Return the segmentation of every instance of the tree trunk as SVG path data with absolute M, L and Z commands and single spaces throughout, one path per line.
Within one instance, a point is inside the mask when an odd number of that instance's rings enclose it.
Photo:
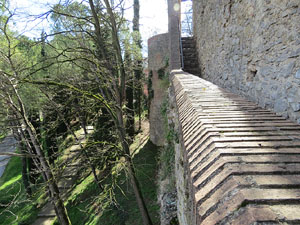
M 126 126 L 127 133 L 130 138 L 133 139 L 135 134 L 135 130 L 134 123 L 135 123 L 134 116 L 135 115 L 134 110 L 134 106 L 133 102 L 134 98 L 133 83 L 132 81 L 128 82 L 127 81 L 126 96 L 127 104 L 126 108 L 127 112 L 126 113 L 127 117 Z
M 57 185 L 56 180 L 52 173 L 51 168 L 49 164 L 46 160 L 38 141 L 37 134 L 34 127 L 28 118 L 25 109 L 24 104 L 15 86 L 12 84 L 12 89 L 14 93 L 18 103 L 19 109 L 14 108 L 16 111 L 16 115 L 19 113 L 22 118 L 24 124 L 26 128 L 27 133 L 29 134 L 29 138 L 35 150 L 41 166 L 40 170 L 43 171 L 44 175 L 45 182 L 47 182 L 51 196 L 50 196 L 55 209 L 56 210 L 58 219 L 61 225 L 70 225 L 71 223 L 68 216 L 66 209 L 60 196 L 59 190 Z M 15 106 L 15 104 L 11 100 L 11 105 Z
M 119 84 L 117 89 L 114 85 L 114 92 L 113 97 L 116 102 L 115 111 L 116 115 L 112 112 L 109 106 L 105 105 L 108 111 L 110 112 L 115 124 L 118 134 L 119 141 L 121 142 L 123 151 L 124 151 L 129 173 L 130 179 L 139 209 L 141 213 L 144 225 L 152 225 L 150 217 L 146 207 L 144 201 L 138 182 L 135 176 L 135 173 L 131 159 L 129 147 L 128 142 L 126 137 L 125 126 L 123 119 L 123 113 L 122 109 L 124 105 L 125 95 L 125 89 L 126 75 L 119 38 L 118 35 L 118 30 L 114 13 L 113 12 L 109 0 L 104 0 L 110 23 L 111 27 L 112 39 L 112 45 L 114 52 L 114 58 L 115 56 L 119 76 L 117 80 Z M 92 12 L 95 27 L 95 31 L 98 41 L 98 45 L 101 49 L 101 36 L 99 18 L 97 14 L 95 9 L 93 0 L 89 0 L 90 7 Z M 110 71 L 113 68 L 106 68 Z
M 137 105 L 137 109 L 139 120 L 139 126 L 138 130 L 142 129 L 141 128 L 141 114 L 142 108 L 141 110 L 142 104 L 141 100 L 142 92 L 142 85 L 141 80 L 143 72 L 142 63 L 140 58 L 142 57 L 141 54 L 141 39 L 139 31 L 139 8 L 140 10 L 139 0 L 134 0 L 134 9 L 133 28 L 134 33 L 135 31 L 135 36 L 134 40 L 136 45 L 139 49 L 138 56 L 135 57 L 134 62 L 134 71 L 136 84 L 135 85 L 135 93 Z
M 52 173 L 50 166 L 43 155 L 42 150 L 41 150 L 36 138 L 34 135 L 34 132 L 28 123 L 28 122 L 25 117 L 25 121 L 27 128 L 27 132 L 28 132 L 33 145 L 36 151 L 41 164 L 42 168 L 45 172 L 46 177 L 46 181 L 48 185 L 50 191 L 52 204 L 53 204 L 57 212 L 57 216 L 59 221 L 62 225 L 70 225 L 71 223 L 67 214 L 67 212 L 62 200 L 60 196 L 59 190 L 57 185 L 56 180 Z
M 22 157 L 22 177 L 25 189 L 29 197 L 30 196 L 32 195 L 32 191 L 30 185 L 28 174 L 27 157 Z M 21 150 L 21 153 L 25 153 L 26 155 L 26 150 L 25 152 L 22 145 L 19 145 Z
M 56 106 L 56 111 L 58 114 L 60 118 L 61 118 L 67 129 L 75 139 L 81 150 L 82 150 L 87 161 L 89 166 L 90 166 L 94 177 L 94 179 L 100 191 L 103 191 L 103 187 L 101 185 L 96 172 L 96 169 L 92 162 L 88 153 L 73 130 L 72 130 L 70 126 L 67 122 L 62 114 L 58 109 L 58 107 L 53 101 L 55 108 Z M 88 134 L 86 126 L 86 121 L 85 117 L 84 112 L 81 111 L 80 107 L 77 107 L 77 109 L 79 116 L 78 116 L 82 127 L 83 127 L 85 139 L 87 140 L 88 136 Z M 47 94 L 46 92 L 45 94 L 49 100 L 51 99 Z
M 130 179 L 131 185 L 132 185 L 136 200 L 138 204 L 139 209 L 142 215 L 143 224 L 146 225 L 152 225 L 152 222 L 148 211 L 143 197 L 139 183 L 135 175 L 136 174 L 135 172 L 131 158 L 127 158 L 127 165 L 128 172 Z
M 133 76 L 131 68 L 132 64 L 130 54 L 127 53 L 129 52 L 125 50 L 125 62 L 127 66 L 127 74 L 129 74 L 128 78 L 126 80 L 126 114 L 127 118 L 126 123 L 126 129 L 127 135 L 132 139 L 129 141 L 133 140 L 135 133 L 135 129 L 134 124 L 135 126 L 135 120 L 134 115 L 135 117 L 134 106 L 134 87 Z M 126 44 L 129 45 L 129 43 Z
M 32 191 L 30 185 L 28 173 L 28 170 L 27 157 L 22 157 L 22 178 L 24 186 L 25 189 L 29 197 L 30 196 L 32 195 Z M 25 147 L 23 143 L 22 144 L 22 140 L 21 136 L 18 131 L 16 123 L 12 122 L 13 131 L 14 137 L 17 141 L 18 142 L 18 146 L 22 154 L 26 154 L 27 153 L 24 148 Z
M 144 225 L 152 225 L 152 222 L 143 197 L 138 180 L 137 180 L 132 160 L 128 143 L 126 139 L 124 126 L 123 121 L 123 116 L 122 111 L 117 109 L 117 124 L 118 134 L 123 150 L 125 154 L 125 158 L 127 163 L 127 167 L 130 180 L 135 196 L 142 218 L 143 222 Z

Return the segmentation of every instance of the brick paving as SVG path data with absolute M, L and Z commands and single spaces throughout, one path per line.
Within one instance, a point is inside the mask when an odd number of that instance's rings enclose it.
M 300 126 L 273 113 L 240 96 L 236 95 L 200 78 L 184 72 L 180 73 L 176 72 L 172 79 L 181 129 L 186 161 L 188 168 L 188 179 L 190 183 L 196 224 L 300 224 Z

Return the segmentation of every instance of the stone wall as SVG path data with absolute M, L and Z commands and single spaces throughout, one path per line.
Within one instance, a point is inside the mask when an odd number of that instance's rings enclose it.
M 300 0 L 250 0 L 246 1 L 236 0 L 193 0 L 194 24 L 194 33 L 196 40 L 202 77 L 211 81 L 236 93 L 241 94 L 256 102 L 261 106 L 271 109 L 284 116 L 300 123 L 300 21 Z
M 183 141 L 181 125 L 179 121 L 177 105 L 175 95 L 175 88 L 172 81 L 169 90 L 169 120 L 171 120 L 174 127 L 173 128 L 177 133 L 177 139 L 174 143 L 175 159 L 175 165 L 174 170 L 176 181 L 177 203 L 177 217 L 179 225 L 187 225 L 192 224 L 193 211 L 192 206 L 192 196 L 190 193 L 190 189 L 189 185 L 190 183 L 188 177 L 188 164 L 184 162 L 187 162 L 185 151 L 184 141 Z M 173 71 L 171 74 L 171 79 L 173 79 L 177 73 Z
M 149 94 L 151 96 L 150 111 L 150 139 L 155 145 L 160 146 L 164 146 L 164 126 L 163 119 L 161 113 L 161 106 L 164 99 L 167 94 L 167 89 L 164 85 L 164 78 L 168 75 L 169 69 L 168 71 L 169 48 L 169 33 L 161 34 L 151 37 L 148 41 L 148 62 L 149 74 L 151 81 L 151 90 Z

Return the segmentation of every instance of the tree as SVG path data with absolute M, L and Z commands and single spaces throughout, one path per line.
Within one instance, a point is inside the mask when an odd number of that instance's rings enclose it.
M 134 42 L 137 49 L 134 55 L 134 71 L 136 83 L 136 85 L 135 83 L 136 89 L 135 93 L 137 101 L 137 108 L 139 119 L 139 131 L 141 128 L 141 110 L 142 112 L 141 105 L 142 105 L 141 101 L 142 89 L 142 85 L 141 81 L 143 72 L 142 63 L 142 57 L 141 50 L 142 46 L 141 43 L 142 43 L 140 34 L 139 29 L 139 8 L 140 10 L 139 0 L 134 0 L 134 9 L 133 28 L 133 32 Z
M 66 132 L 73 133 L 70 123 L 70 116 L 75 115 L 84 128 L 87 123 L 88 117 L 94 118 L 90 123 L 97 124 L 99 118 L 108 118 L 109 124 L 114 126 L 106 130 L 108 139 L 117 142 L 112 144 L 107 144 L 100 134 L 100 139 L 96 140 L 94 145 L 88 144 L 88 148 L 82 148 L 82 151 L 88 150 L 86 156 L 89 161 L 89 165 L 93 171 L 94 161 L 94 156 L 98 155 L 119 158 L 125 161 L 127 171 L 143 220 L 143 224 L 152 224 L 136 176 L 129 147 L 130 139 L 126 125 L 128 115 L 126 111 L 126 88 L 129 78 L 127 71 L 132 71 L 132 68 L 126 69 L 125 55 L 122 37 L 122 31 L 125 20 L 122 15 L 122 11 L 116 6 L 122 6 L 122 4 L 111 5 L 110 0 L 97 1 L 89 0 L 84 2 L 70 1 L 62 2 L 53 6 L 50 12 L 54 25 L 53 33 L 48 35 L 43 34 L 40 42 L 32 43 L 30 50 L 40 53 L 29 56 L 27 51 L 23 51 L 15 34 L 10 32 L 5 22 L 2 30 L 3 34 L 0 41 L 4 43 L 1 57 L 9 66 L 1 64 L 1 89 L 2 105 L 6 105 L 6 113 L 11 118 L 16 118 L 16 132 L 26 149 L 26 155 L 31 157 L 47 184 L 50 196 L 61 224 L 70 224 L 66 210 L 60 196 L 55 175 L 52 168 L 56 166 L 53 160 L 51 166 L 49 160 L 53 156 L 49 153 L 50 143 L 46 144 L 46 134 L 53 132 L 56 136 L 59 132 L 54 126 L 52 132 L 46 119 L 35 126 L 30 119 L 29 106 L 25 103 L 29 101 L 36 102 L 44 101 L 48 105 L 53 104 L 59 117 L 59 124 L 63 125 Z M 63 102 L 69 102 L 71 100 L 69 114 L 59 107 Z M 99 146 L 115 151 L 113 153 L 105 151 L 98 154 Z M 51 35 L 53 39 L 49 42 L 45 40 Z M 57 90 L 62 88 L 61 92 L 66 94 L 60 95 Z M 35 93 L 28 99 L 28 93 Z M 52 115 L 44 113 L 45 118 Z M 39 133 L 41 127 L 45 130 Z M 36 57 L 41 53 L 43 57 Z M 131 63 L 127 64 L 131 68 Z
M 23 43 L 16 38 L 17 35 L 9 29 L 9 21 L 14 15 L 5 4 L 7 3 L 4 1 L 0 8 L 5 8 L 5 13 L 1 13 L 0 36 L 1 47 L 0 54 L 1 59 L 0 68 L 0 87 L 1 105 L 5 107 L 5 112 L 8 118 L 13 121 L 14 131 L 19 140 L 27 146 L 28 155 L 32 155 L 35 165 L 39 170 L 47 184 L 51 200 L 53 204 L 58 217 L 61 224 L 66 225 L 70 224 L 70 222 L 64 205 L 60 195 L 55 177 L 49 164 L 44 155 L 44 151 L 40 143 L 36 129 L 30 121 L 24 101 L 20 93 L 24 87 L 20 81 L 34 71 L 39 71 L 40 68 L 36 69 L 36 65 L 32 57 L 27 57 L 31 52 L 23 51 L 22 45 Z M 34 45 L 30 47 L 34 49 Z
M 116 135 L 121 149 L 122 155 L 125 160 L 129 177 L 139 208 L 141 212 L 144 224 L 152 224 L 136 177 L 129 147 L 129 139 L 126 130 L 126 114 L 125 110 L 126 96 L 126 83 L 128 80 L 123 56 L 124 50 L 121 45 L 120 35 L 122 26 L 125 20 L 116 8 L 108 0 L 98 1 L 89 0 L 87 5 L 75 2 L 55 5 L 52 10 L 52 17 L 56 24 L 56 33 L 64 34 L 64 36 L 56 36 L 56 41 L 61 43 L 52 47 L 57 54 L 56 59 L 60 61 L 65 61 L 64 65 L 66 66 L 67 70 L 63 71 L 63 76 L 57 77 L 51 80 L 38 79 L 33 76 L 26 81 L 37 84 L 57 86 L 76 93 L 86 99 L 93 100 L 95 104 L 99 105 L 102 112 L 104 108 L 114 125 Z M 73 68 L 68 71 L 68 67 Z

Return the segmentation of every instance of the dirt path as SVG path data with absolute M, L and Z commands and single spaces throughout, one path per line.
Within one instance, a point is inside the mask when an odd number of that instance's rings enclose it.
M 65 150 L 63 158 L 64 158 L 64 168 L 62 173 L 61 178 L 58 183 L 58 187 L 63 200 L 66 200 L 72 187 L 76 180 L 78 176 L 78 166 L 73 166 L 80 164 L 81 160 L 80 148 L 79 143 L 73 145 L 69 148 Z M 52 225 L 56 217 L 55 211 L 53 206 L 51 202 L 47 202 L 41 209 L 36 220 L 32 225 Z M 83 145 L 86 140 L 84 136 L 83 128 L 79 133 L 77 133 L 80 143 Z M 89 133 L 93 132 L 93 127 L 87 127 Z
M 141 122 L 141 130 L 135 137 L 134 145 L 133 143 L 130 147 L 131 154 L 133 155 L 133 156 L 139 152 L 139 151 L 145 144 L 148 140 L 149 136 L 149 131 L 150 127 L 148 120 L 143 119 Z M 136 128 L 137 130 L 137 125 Z
M 72 164 L 67 164 L 65 169 L 63 173 L 63 178 L 59 181 L 58 185 L 60 189 L 64 199 L 67 197 L 67 193 L 70 189 L 76 179 L 77 168 L 71 165 L 80 164 L 80 159 L 75 159 L 77 160 L 72 160 Z M 31 225 L 50 225 L 53 223 L 56 216 L 55 213 L 54 208 L 49 201 L 40 211 L 37 220 Z M 147 120 L 142 120 L 142 124 L 141 132 L 134 138 L 136 139 L 135 144 L 131 145 L 130 149 L 133 155 L 137 154 L 142 147 L 144 146 L 148 139 L 149 135 L 149 124 Z M 70 149 L 65 151 L 65 155 L 67 155 L 66 161 L 68 161 L 68 158 L 76 158 L 76 153 L 77 155 L 79 151 L 79 145 L 73 145 Z M 81 144 L 86 140 L 81 138 Z M 79 134 L 83 136 L 83 133 Z M 92 127 L 91 129 L 90 131 L 92 131 Z
M 8 135 L 8 136 L 4 138 L 4 139 L 0 144 L 0 152 L 14 152 L 16 149 L 17 142 L 13 136 L 14 135 Z M 8 162 L 9 162 L 10 156 L 0 156 L 0 177 L 1 177 L 3 173 Z

